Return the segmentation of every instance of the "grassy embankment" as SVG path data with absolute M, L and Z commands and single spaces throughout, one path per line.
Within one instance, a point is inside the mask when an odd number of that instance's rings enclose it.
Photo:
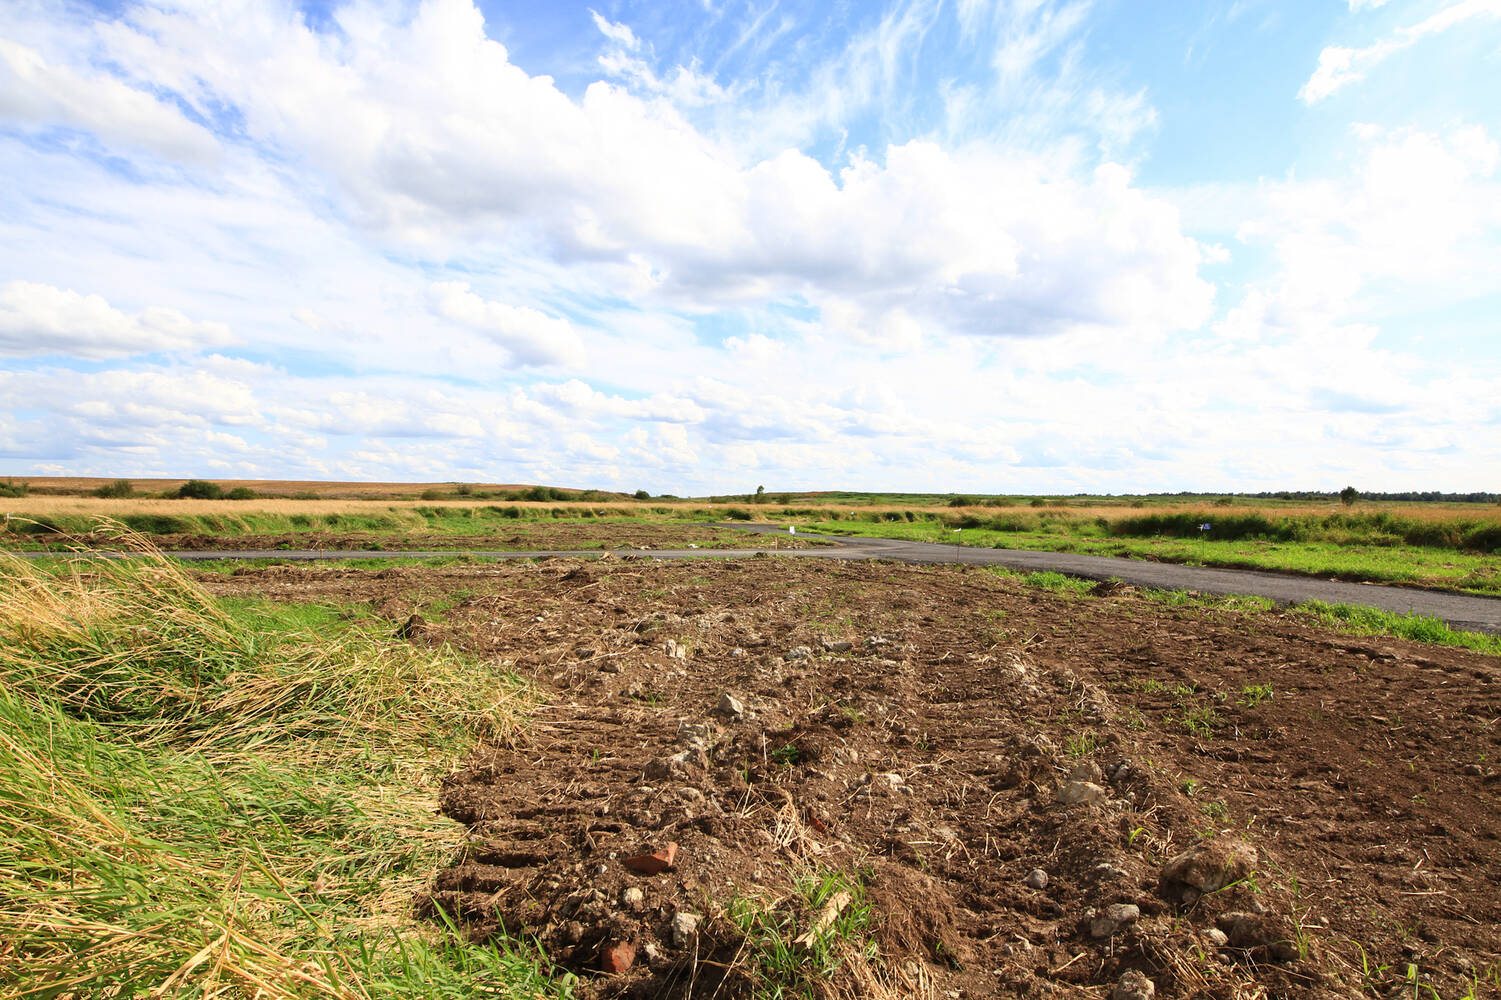
M 327 608 L 213 601 L 171 562 L 144 550 L 130 561 L 81 560 L 47 569 L 0 557 L 0 930 L 0 994 L 13 997 L 162 996 L 377 998 L 466 996 L 545 997 L 568 994 L 568 979 L 549 979 L 544 960 L 522 948 L 482 947 L 412 918 L 412 895 L 463 840 L 462 828 L 434 815 L 434 781 L 480 739 L 507 739 L 517 728 L 527 694 L 508 670 L 397 642 Z
M 1364 511 L 1274 510 L 1241 512 L 1184 510 L 1147 514 L 1120 508 L 1065 508 L 997 513 L 979 509 L 857 512 L 805 523 L 810 528 L 835 534 L 898 538 L 974 546 L 1042 550 L 1140 558 L 1199 565 L 1276 570 L 1352 580 L 1440 587 L 1483 594 L 1501 594 L 1501 512 L 1403 506 L 1392 510 Z
M 701 524 L 715 517 L 714 509 L 701 504 L 491 503 L 458 500 L 439 503 L 338 500 L 266 500 L 244 501 L 27 497 L 3 505 L 12 518 L 0 528 L 0 547 L 35 548 L 90 532 L 102 517 L 116 520 L 133 531 L 150 536 L 201 535 L 213 537 L 268 536 L 311 537 L 319 534 L 359 538 L 375 548 L 400 536 L 421 536 L 436 548 L 445 547 L 445 541 L 492 536 L 509 548 L 527 548 L 527 528 L 543 524 L 581 524 L 600 528 L 600 540 L 580 547 L 600 547 L 607 543 L 608 525 L 644 525 Z M 521 543 L 509 541 L 520 533 Z

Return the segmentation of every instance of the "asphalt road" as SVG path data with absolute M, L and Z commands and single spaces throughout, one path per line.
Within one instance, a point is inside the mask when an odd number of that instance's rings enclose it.
M 1135 586 L 1196 591 L 1208 594 L 1261 596 L 1283 604 L 1314 600 L 1370 606 L 1397 613 L 1416 613 L 1438 617 L 1457 628 L 1501 634 L 1501 599 L 1417 588 L 1349 583 L 1288 574 L 1189 566 L 1128 559 L 1041 551 L 977 548 L 892 539 L 860 538 L 804 533 L 800 536 L 833 544 L 808 548 L 779 550 L 770 544 L 742 549 L 658 549 L 647 552 L 615 552 L 616 557 L 635 555 L 666 559 L 744 557 L 760 552 L 808 558 L 887 559 L 909 563 L 991 565 L 1030 571 L 1052 571 L 1089 579 L 1118 579 Z M 289 561 L 434 558 L 460 554 L 449 551 L 259 550 L 199 550 L 168 553 L 181 560 L 270 559 Z M 461 554 L 491 559 L 525 559 L 543 557 L 599 558 L 601 550 L 467 551 Z M 786 537 L 786 529 L 764 524 L 716 524 L 758 535 Z M 46 553 L 16 553 L 35 557 Z

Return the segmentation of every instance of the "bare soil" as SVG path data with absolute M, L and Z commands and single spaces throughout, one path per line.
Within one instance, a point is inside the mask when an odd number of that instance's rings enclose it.
M 1501 660 L 1464 651 L 1334 634 L 1282 616 L 1165 607 L 1119 585 L 1081 599 L 1029 587 L 976 568 L 762 558 L 678 564 L 631 558 L 424 569 L 262 568 L 203 578 L 216 591 L 297 600 L 363 601 L 394 626 L 436 605 L 448 608 L 409 635 L 509 663 L 536 683 L 542 702 L 527 736 L 515 746 L 486 746 L 445 783 L 441 808 L 470 829 L 470 847 L 417 904 L 456 915 L 476 939 L 504 933 L 535 938 L 556 962 L 582 972 L 588 997 L 750 996 L 750 959 L 726 911 L 737 896 L 784 909 L 799 873 L 831 869 L 864 886 L 878 958 L 852 956 L 826 989 L 848 995 L 1105 998 L 1131 969 L 1150 977 L 1159 997 L 1501 996 Z M 670 868 L 645 874 L 643 857 L 676 845 Z M 672 929 L 679 913 L 700 917 L 695 933 Z M 742 703 L 741 714 L 716 714 L 725 693 Z M 634 951 L 625 972 L 599 971 Z

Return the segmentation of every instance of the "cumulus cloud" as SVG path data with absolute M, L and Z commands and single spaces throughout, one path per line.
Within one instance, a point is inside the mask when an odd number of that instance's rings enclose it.
M 485 299 L 473 292 L 465 281 L 434 282 L 430 289 L 434 311 L 440 316 L 478 331 L 507 350 L 519 366 L 555 366 L 576 367 L 584 362 L 584 346 L 570 323 L 529 307 L 510 305 Z
M 414 239 L 485 230 L 514 240 L 536 240 L 562 262 L 617 262 L 631 278 L 617 292 L 703 307 L 733 301 L 770 301 L 795 296 L 839 296 L 881 313 L 899 298 L 915 322 L 934 334 L 1047 334 L 1077 323 L 1190 327 L 1207 316 L 1211 290 L 1197 275 L 1200 251 L 1178 228 L 1173 209 L 1134 187 L 1126 170 L 1111 165 L 1077 179 L 1068 161 L 999 152 L 959 151 L 921 140 L 891 145 L 880 159 L 858 156 L 837 174 L 795 149 L 754 162 L 684 119 L 674 101 L 600 81 L 575 99 L 511 63 L 506 48 L 485 36 L 483 17 L 468 0 L 426 0 L 407 23 L 391 21 L 385 8 L 355 3 L 336 11 L 344 35 L 336 46 L 280 6 L 159 12 L 107 35 L 111 54 L 134 73 L 153 76 L 196 107 L 236 106 L 254 138 L 292 152 L 325 173 L 351 201 L 360 221 Z M 501 338 L 523 364 L 565 363 L 577 355 L 551 347 L 561 329 L 453 287 L 441 292 L 445 315 Z M 1078 28 L 1079 11 L 1069 8 L 1014 39 L 1001 71 L 1016 78 Z M 595 17 L 618 54 L 630 55 L 643 45 L 628 27 Z M 921 20 L 906 19 L 891 29 L 899 38 Z M 323 96 L 315 108 L 305 99 L 310 88 Z
M 150 307 L 130 316 L 114 308 L 102 297 L 25 281 L 11 281 L 0 285 L 0 355 L 13 356 L 66 355 L 87 359 L 99 359 L 162 351 L 190 351 L 233 343 L 235 339 L 226 325 L 216 322 L 195 322 L 173 308 Z
M 1501 0 L 1460 0 L 1418 23 L 1400 28 L 1392 35 L 1363 48 L 1328 46 L 1321 51 L 1315 71 L 1297 94 L 1305 103 L 1312 104 L 1324 99 L 1343 88 L 1364 79 L 1370 70 L 1394 54 L 1413 46 L 1426 37 L 1440 33 L 1476 17 L 1501 17 Z M 1381 6 L 1385 1 L 1351 0 L 1351 10 Z

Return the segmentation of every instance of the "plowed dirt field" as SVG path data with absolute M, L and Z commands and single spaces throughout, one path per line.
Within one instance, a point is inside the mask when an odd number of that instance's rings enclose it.
M 313 566 L 255 568 L 203 580 L 219 593 L 364 603 L 395 626 L 426 610 L 410 641 L 448 644 L 479 657 L 509 661 L 536 684 L 541 703 L 527 735 L 514 746 L 486 746 L 444 784 L 442 810 L 470 828 L 470 846 L 414 905 L 454 915 L 478 939 L 504 931 L 536 940 L 558 964 L 580 971 L 586 997 L 745 996 L 775 973 L 745 913 L 782 915 L 813 936 L 789 947 L 797 965 L 825 943 L 838 964 L 814 995 L 972 997 L 1142 997 L 1141 972 L 1161 997 L 1501 996 L 1501 660 L 1462 651 L 1326 632 L 1277 614 L 1171 607 L 1117 585 L 1086 598 L 1055 594 L 977 568 L 753 558 L 679 563 L 619 559 L 370 571 Z M 799 881 L 833 878 L 851 890 L 800 902 Z M 829 942 L 830 929 L 855 912 L 850 938 Z

